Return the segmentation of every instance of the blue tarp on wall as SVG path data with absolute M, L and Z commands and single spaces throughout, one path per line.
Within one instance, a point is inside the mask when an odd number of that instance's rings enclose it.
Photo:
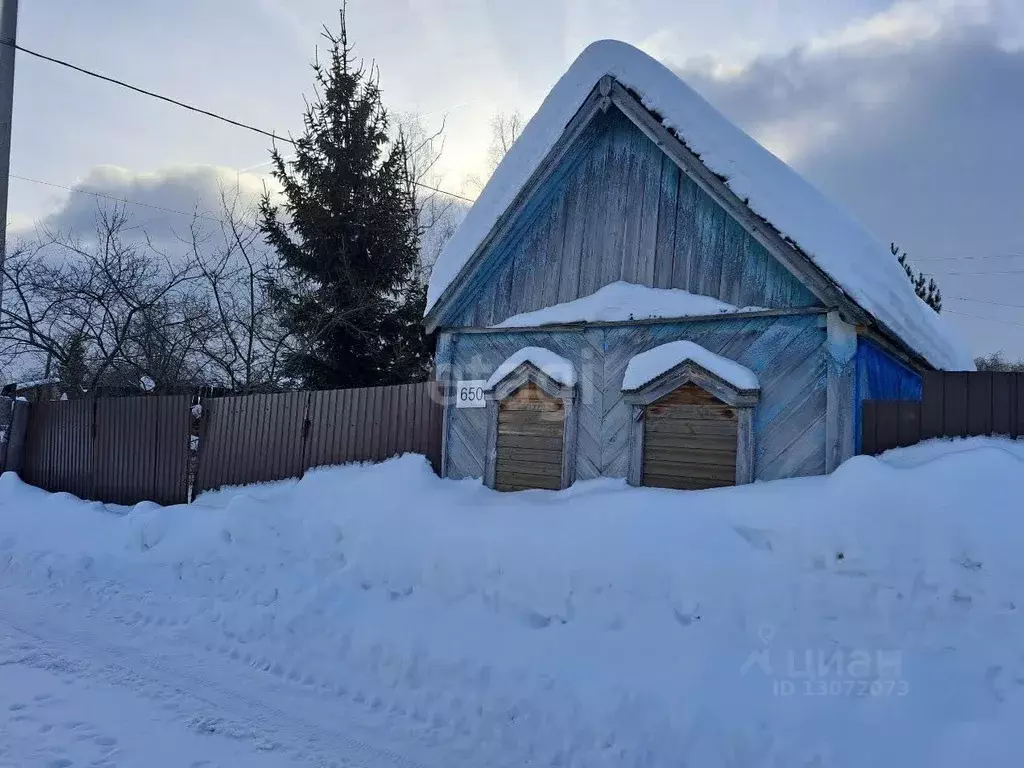
M 858 452 L 860 448 L 861 428 L 861 403 L 867 399 L 887 399 L 920 400 L 922 396 L 922 381 L 920 375 L 898 361 L 873 342 L 861 336 L 858 340 L 856 359 L 856 390 L 855 401 L 856 405 L 855 424 Z

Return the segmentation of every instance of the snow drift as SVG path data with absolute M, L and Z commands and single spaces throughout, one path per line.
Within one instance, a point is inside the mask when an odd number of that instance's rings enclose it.
M 311 472 L 303 481 L 209 493 L 190 507 L 115 509 L 29 488 L 9 474 L 0 479 L 0 606 L 6 589 L 28 590 L 88 619 L 118 616 L 153 636 L 219 651 L 221 664 L 246 664 L 295 685 L 315 686 L 388 714 L 389 727 L 426 734 L 452 752 L 451 766 L 798 766 L 1018 765 L 1024 757 L 1024 623 L 1022 619 L 1024 446 L 996 439 L 920 445 L 879 459 L 856 457 L 832 476 L 694 493 L 629 488 L 613 479 L 582 483 L 565 492 L 494 493 L 473 481 L 439 481 L 421 457 Z

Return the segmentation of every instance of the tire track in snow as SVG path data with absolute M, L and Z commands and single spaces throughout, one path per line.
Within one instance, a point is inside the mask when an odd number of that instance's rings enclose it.
M 281 750 L 318 765 L 387 768 L 452 768 L 450 754 L 441 763 L 426 763 L 406 757 L 395 750 L 369 743 L 369 734 L 356 736 L 335 726 L 345 715 L 344 709 L 329 708 L 327 700 L 252 677 L 252 688 L 266 696 L 257 697 L 214 677 L 223 675 L 224 670 L 215 670 L 209 662 L 220 661 L 182 652 L 148 653 L 128 644 L 108 640 L 110 627 L 104 627 L 104 637 L 80 626 L 70 627 L 60 619 L 43 615 L 46 610 L 28 596 L 18 595 L 33 602 L 31 615 L 14 608 L 9 591 L 0 594 L 0 626 L 30 639 L 33 650 L 7 662 L 57 669 L 74 677 L 93 677 L 141 692 L 169 702 L 193 728 L 252 741 L 257 748 Z M 236 670 L 228 671 L 232 678 L 249 677 Z M 296 714 L 281 707 L 283 703 L 293 704 Z M 266 698 L 278 701 L 278 705 L 268 704 Z M 388 733 L 387 739 L 394 742 L 395 736 Z

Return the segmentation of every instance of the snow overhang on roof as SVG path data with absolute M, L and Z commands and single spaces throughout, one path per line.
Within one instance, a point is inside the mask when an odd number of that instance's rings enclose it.
M 576 372 L 572 363 L 565 358 L 543 347 L 525 347 L 512 355 L 501 364 L 488 379 L 484 388 L 488 392 L 493 391 L 496 387 L 524 364 L 529 364 L 558 384 L 565 387 L 573 387 L 576 383 Z
M 630 358 L 623 378 L 622 387 L 623 392 L 633 392 L 641 389 L 665 374 L 687 363 L 693 363 L 740 392 L 755 392 L 760 390 L 759 379 L 753 371 L 734 361 L 712 352 L 694 342 L 685 340 L 666 343 Z
M 876 320 L 881 328 L 934 367 L 951 370 L 973 370 L 972 355 L 944 320 L 919 299 L 892 253 L 851 217 L 766 149 L 726 119 L 668 68 L 632 46 L 614 40 L 592 43 L 561 78 L 499 166 L 464 221 L 433 266 L 426 305 L 428 315 L 470 261 L 557 142 L 564 129 L 603 77 L 609 75 L 636 96 L 640 102 L 746 205 L 788 243 L 817 266 L 853 302 Z

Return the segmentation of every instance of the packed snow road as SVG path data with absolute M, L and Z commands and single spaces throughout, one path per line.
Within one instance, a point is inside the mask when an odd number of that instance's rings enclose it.
M 559 493 L 495 494 L 476 482 L 442 482 L 421 457 L 311 472 L 302 481 L 208 493 L 192 506 L 115 508 L 28 488 L 11 475 L 0 476 L 0 768 L 70 768 L 74 766 L 327 766 L 427 768 L 727 768 L 1024 766 L 1024 557 L 1024 443 L 976 439 L 925 444 L 876 459 L 856 457 L 828 478 L 807 478 L 692 494 L 626 487 L 620 480 L 590 481 Z
M 28 594 L 7 586 L 0 591 L 0 723 L 0 768 L 72 768 L 76 766 L 146 766 L 150 768 L 236 766 L 358 766 L 368 768 L 424 768 L 440 764 L 414 759 L 373 741 L 382 738 L 392 743 L 396 737 L 379 728 L 387 717 L 368 718 L 367 711 L 349 712 L 336 691 L 316 687 L 311 681 L 290 680 L 281 669 L 257 670 L 234 655 L 157 637 L 145 627 L 159 618 L 141 616 L 134 622 L 121 623 L 99 615 L 85 616 L 71 604 L 51 604 L 42 593 Z M 429 751 L 424 745 L 405 744 L 406 754 Z

